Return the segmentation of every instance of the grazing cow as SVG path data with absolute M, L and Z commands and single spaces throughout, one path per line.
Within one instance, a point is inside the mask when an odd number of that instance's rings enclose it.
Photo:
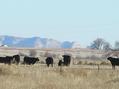
M 64 64 L 65 63 L 61 60 L 59 60 L 58 65 L 59 66 L 63 66 Z
M 12 56 L 7 56 L 5 57 L 0 57 L 0 63 L 9 64 L 10 66 L 11 62 L 12 64 L 13 58 Z
M 51 66 L 50 65 L 50 63 L 53 68 L 53 58 L 51 57 L 47 57 L 45 61 L 46 61 L 47 67 Z
M 11 64 L 13 60 L 13 56 L 6 56 L 5 63 L 5 64 L 9 64 L 10 65 Z
M 18 55 L 14 55 L 13 58 L 14 58 L 14 62 L 17 64 L 21 63 L 20 62 L 20 56 Z
M 0 63 L 5 63 L 6 57 L 0 57 Z
M 63 55 L 63 65 L 65 66 L 69 66 L 71 61 L 71 56 L 67 55 Z
M 35 64 L 38 60 L 39 62 L 39 59 L 34 57 L 29 57 L 25 56 L 24 59 L 23 65 L 24 64 L 30 64 L 28 65 Z
M 114 70 L 116 65 L 119 66 L 119 58 L 108 57 L 107 59 L 111 62 L 112 66 L 112 70 L 113 68 Z
M 63 65 L 63 61 L 61 60 L 59 60 L 58 65 L 58 66 L 62 66 Z

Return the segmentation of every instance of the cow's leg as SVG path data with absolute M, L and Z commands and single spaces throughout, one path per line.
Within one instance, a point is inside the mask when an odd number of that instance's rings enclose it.
M 114 65 L 114 69 L 115 71 L 115 67 Z
M 53 64 L 50 65 L 53 67 Z
M 49 64 L 47 64 L 47 67 L 49 67 Z
M 66 63 L 66 66 L 68 66 L 68 63 Z
M 115 69 L 115 65 L 112 65 L 112 69 L 116 70 Z

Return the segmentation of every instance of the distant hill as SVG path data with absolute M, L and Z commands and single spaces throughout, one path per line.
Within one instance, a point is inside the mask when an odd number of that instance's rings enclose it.
M 46 48 L 79 48 L 80 46 L 80 44 L 76 42 L 72 42 L 66 41 L 62 42 L 52 39 L 37 37 L 25 38 L 21 37 L 7 36 L 0 36 L 0 45 L 7 45 L 9 47 L 31 47 Z

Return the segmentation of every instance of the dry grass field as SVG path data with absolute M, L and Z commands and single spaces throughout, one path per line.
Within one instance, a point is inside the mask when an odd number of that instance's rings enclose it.
M 104 59 L 102 59 L 102 54 L 103 56 L 104 52 L 94 50 L 80 49 L 69 50 L 65 50 L 66 51 L 70 52 L 74 58 L 70 67 L 63 67 L 62 70 L 56 65 L 58 60 L 61 59 L 58 55 L 62 55 L 64 52 L 64 50 L 41 50 L 39 48 L 38 50 L 34 49 L 37 51 L 36 56 L 39 57 L 40 61 L 41 62 L 34 65 L 22 65 L 24 64 L 17 65 L 13 64 L 11 65 L 0 64 L 0 89 L 119 89 L 119 68 L 116 68 L 116 70 L 112 70 L 111 67 L 110 62 Z M 0 56 L 5 56 L 9 55 L 11 56 L 15 54 L 24 54 L 29 55 L 29 50 L 31 50 L 32 49 L 27 49 L 5 48 L 1 48 L 0 51 Z M 55 53 L 56 56 L 54 56 L 55 66 L 52 68 L 47 68 L 44 62 L 45 57 L 44 56 L 46 52 Z M 23 60 L 23 57 L 21 55 L 21 59 Z M 85 59 L 86 57 L 86 61 Z M 92 59 L 93 57 L 93 61 Z
M 48 68 L 44 65 L 36 64 L 32 66 L 24 65 L 17 65 L 19 66 L 12 64 L 11 66 L 2 64 L 0 66 L 0 89 L 118 89 L 119 87 L 119 70 L 113 70 L 109 68 L 110 69 L 103 69 L 98 71 L 97 69 L 86 68 L 74 67 L 76 68 L 71 67 L 65 68 L 67 67 L 63 67 L 61 72 L 60 69 L 61 68 L 56 67 L 52 68 Z

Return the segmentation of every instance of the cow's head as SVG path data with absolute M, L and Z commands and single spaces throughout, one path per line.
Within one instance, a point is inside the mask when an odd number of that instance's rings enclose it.
M 107 60 L 111 60 L 112 58 L 113 57 L 108 57 Z
M 39 58 L 37 56 L 36 61 L 39 61 Z

